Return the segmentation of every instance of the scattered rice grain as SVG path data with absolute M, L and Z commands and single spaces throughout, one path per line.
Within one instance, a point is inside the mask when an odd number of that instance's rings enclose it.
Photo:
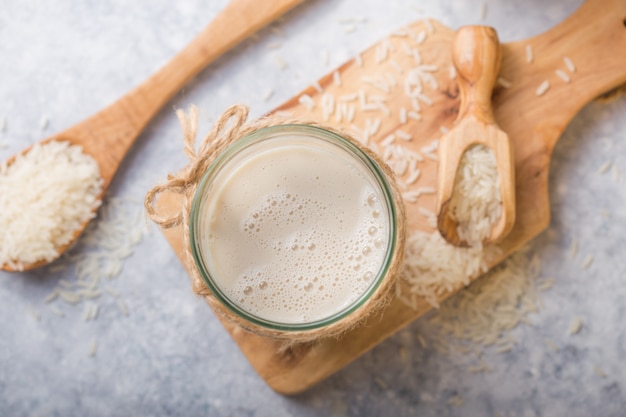
M 342 85 L 341 76 L 338 70 L 333 73 L 333 80 L 335 84 L 335 85 L 340 86 Z
M 456 69 L 452 64 L 449 69 L 449 77 L 451 80 L 455 80 L 456 78 Z
M 565 56 L 564 55 L 563 60 L 566 66 L 571 73 L 575 73 L 576 72 L 576 68 L 573 62 L 569 57 Z
M 582 264 L 581 265 L 582 268 L 585 269 L 589 268 L 593 262 L 594 258 L 593 255 L 589 254 L 584 260 Z
M 512 83 L 506 79 L 502 77 L 500 77 L 497 79 L 497 83 L 504 88 L 510 88 L 512 85 Z
M 541 96 L 545 94 L 548 90 L 550 87 L 550 83 L 548 80 L 544 80 L 538 87 L 536 90 L 536 94 L 537 96 Z
M 285 37 L 285 35 L 283 31 L 279 27 L 273 26 L 269 28 L 274 34 L 281 37 Z
M 54 306 L 50 306 L 50 311 L 59 317 L 64 317 L 65 315 L 62 310 L 61 310 L 56 306 L 52 305 Z
M 94 357 L 96 355 L 98 347 L 98 342 L 96 338 L 94 338 L 91 343 L 90 346 L 89 351 L 88 353 L 90 357 Z
M 129 316 L 129 312 L 128 308 L 126 304 L 122 299 L 118 299 L 117 302 L 117 304 L 120 310 L 124 316 Z
M 27 310 L 29 314 L 34 320 L 39 321 L 40 321 L 41 318 L 40 313 L 31 307 L 28 307 Z
M 408 120 L 407 119 L 407 112 L 406 108 L 402 107 L 400 110 L 399 115 L 399 119 L 401 124 L 406 124 Z
M 323 49 L 321 53 L 322 57 L 322 61 L 325 66 L 328 66 L 329 62 L 329 54 L 328 50 L 324 49 Z
M 546 346 L 552 350 L 552 351 L 557 352 L 559 348 L 557 344 L 552 340 L 548 338 L 545 339 Z
M 315 103 L 311 96 L 307 94 L 303 94 L 299 97 L 298 102 L 305 107 L 310 111 L 312 111 L 315 106 Z
M 279 49 L 282 45 L 282 43 L 280 42 L 272 42 L 268 44 L 267 44 L 266 48 L 271 50 L 275 49 Z
M 568 335 L 573 335 L 577 334 L 581 331 L 583 324 L 583 322 L 581 318 L 577 317 L 575 317 L 570 323 L 568 330 Z
M 598 174 L 603 174 L 607 172 L 611 167 L 612 163 L 612 161 L 607 161 L 601 166 L 600 166 L 598 170 L 597 169 Z
M 279 55 L 275 55 L 274 57 L 274 61 L 278 68 L 282 70 L 286 69 L 288 65 L 284 59 Z
M 614 164 L 612 167 L 612 178 L 616 183 L 620 183 L 621 181 L 621 174 L 619 169 L 617 165 Z
M 46 130 L 49 125 L 49 119 L 48 117 L 44 115 L 41 119 L 40 122 L 40 128 L 42 131 Z
M 408 118 L 412 119 L 413 120 L 418 121 L 422 120 L 421 115 L 418 113 L 414 111 L 409 111 L 407 114 Z
M 56 299 L 59 295 L 59 294 L 58 290 L 55 289 L 44 298 L 44 302 L 47 303 L 49 303 Z
M 576 257 L 578 253 L 578 241 L 577 239 L 573 239 L 571 246 L 570 252 L 572 257 Z
M 555 74 L 565 82 L 568 83 L 570 83 L 571 79 L 569 75 L 564 71 L 560 69 L 556 69 L 558 70 L 555 70 Z
M 413 137 L 412 135 L 402 130 L 398 129 L 394 132 L 397 136 L 399 138 L 405 141 L 411 141 Z
M 435 33 L 435 28 L 430 19 L 424 19 L 424 21 L 423 21 L 427 28 L 430 34 L 431 32 L 431 34 Z
M 534 61 L 534 54 L 533 49 L 531 45 L 526 45 L 525 49 L 526 53 L 526 62 L 530 64 L 531 63 Z

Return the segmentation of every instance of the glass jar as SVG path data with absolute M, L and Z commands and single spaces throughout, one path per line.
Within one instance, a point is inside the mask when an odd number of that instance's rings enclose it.
M 235 321 L 247 323 L 256 328 L 288 333 L 322 329 L 365 313 L 372 298 L 381 296 L 382 283 L 393 278 L 388 274 L 392 260 L 398 257 L 398 202 L 388 179 L 375 159 L 353 140 L 332 131 L 315 126 L 290 124 L 261 128 L 235 141 L 215 158 L 198 184 L 191 210 L 189 230 L 191 249 L 197 270 L 216 300 Z

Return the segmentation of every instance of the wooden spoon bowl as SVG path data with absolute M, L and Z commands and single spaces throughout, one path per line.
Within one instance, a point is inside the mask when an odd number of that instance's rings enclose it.
M 269 0 L 260 2 L 255 0 L 232 0 L 195 39 L 162 68 L 137 87 L 98 113 L 60 133 L 39 142 L 44 143 L 54 140 L 66 141 L 73 145 L 81 146 L 84 153 L 94 158 L 98 164 L 103 182 L 103 188 L 98 198 L 102 198 L 127 152 L 153 117 L 187 82 L 218 57 L 247 37 L 300 3 L 303 0 Z M 78 238 L 89 223 L 85 221 L 74 233 L 72 241 L 58 249 L 58 256 L 62 255 Z M 29 270 L 46 265 L 51 261 L 42 260 L 31 264 L 24 265 L 22 270 Z M 5 263 L 0 268 L 6 271 L 18 271 Z M 11 163 L 16 159 L 14 155 L 6 162 Z M 22 154 L 28 152 L 30 147 L 22 151 Z
M 498 242 L 510 232 L 515 222 L 515 163 L 511 141 L 508 135 L 499 128 L 494 118 L 491 101 L 492 92 L 496 82 L 501 62 L 501 53 L 497 33 L 493 28 L 482 26 L 468 26 L 458 30 L 453 42 L 452 59 L 457 75 L 461 103 L 457 119 L 452 130 L 441 139 L 439 150 L 439 163 L 437 197 L 437 221 L 439 231 L 448 242 L 458 246 L 467 246 L 467 242 L 463 241 L 458 234 L 458 222 L 451 216 L 450 208 L 455 182 L 462 156 L 471 146 L 481 144 L 489 148 L 494 154 L 500 182 L 500 191 L 502 199 L 502 212 L 483 244 Z

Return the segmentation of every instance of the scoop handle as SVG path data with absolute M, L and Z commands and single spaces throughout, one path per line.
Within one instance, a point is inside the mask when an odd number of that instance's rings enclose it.
M 453 61 L 457 74 L 457 80 L 461 95 L 461 106 L 458 113 L 457 122 L 466 117 L 472 115 L 478 120 L 486 124 L 491 124 L 495 122 L 492 109 L 491 98 L 501 63 L 501 53 L 499 40 L 496 32 L 493 28 L 486 26 L 465 26 L 458 30 L 453 42 L 452 55 Z

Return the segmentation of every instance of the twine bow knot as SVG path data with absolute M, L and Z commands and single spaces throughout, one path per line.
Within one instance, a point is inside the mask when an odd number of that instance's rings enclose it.
M 169 174 L 165 183 L 153 187 L 147 194 L 145 200 L 145 208 L 149 217 L 162 228 L 167 229 L 186 223 L 189 206 L 198 183 L 210 165 L 218 154 L 235 139 L 241 137 L 241 130 L 248 117 L 248 108 L 243 105 L 233 105 L 226 110 L 215 123 L 212 129 L 201 141 L 197 151 L 195 149 L 198 124 L 198 107 L 192 106 L 187 114 L 182 110 L 177 110 L 176 114 L 183 130 L 184 152 L 189 160 L 189 164 L 177 174 Z M 163 216 L 158 214 L 155 206 L 159 195 L 164 192 L 174 192 L 184 197 L 182 209 L 178 213 Z

